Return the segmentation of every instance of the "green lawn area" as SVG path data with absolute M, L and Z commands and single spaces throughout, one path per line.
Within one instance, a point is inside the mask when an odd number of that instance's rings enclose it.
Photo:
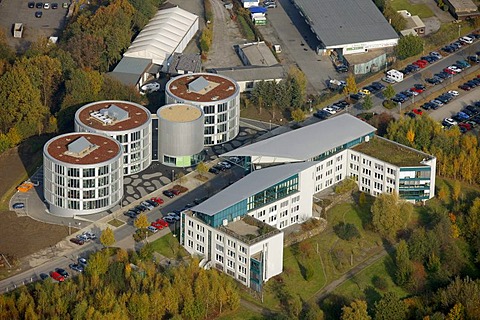
M 327 284 L 341 276 L 356 265 L 382 249 L 382 243 L 378 234 L 374 232 L 365 230 L 363 226 L 369 218 L 369 205 L 362 208 L 352 203 L 344 203 L 333 207 L 327 214 L 328 226 L 326 230 L 319 235 L 306 240 L 302 244 L 303 248 L 307 247 L 313 253 L 310 258 L 306 258 L 304 252 L 297 253 L 297 247 L 293 246 L 284 249 L 284 272 L 278 277 L 281 281 L 271 279 L 265 286 L 263 306 L 272 310 L 280 310 L 280 302 L 276 293 L 280 287 L 292 294 L 297 294 L 305 301 L 309 300 Z M 357 227 L 361 235 L 359 239 L 348 241 L 338 238 L 332 228 L 340 222 L 351 223 Z M 313 265 L 314 273 L 310 281 L 305 280 L 302 271 L 303 265 Z
M 168 258 L 173 259 L 179 257 L 184 257 L 189 255 L 187 251 L 180 245 L 178 239 L 170 233 L 152 242 L 153 250 Z
M 240 306 L 237 310 L 227 313 L 224 314 L 218 318 L 216 319 L 221 320 L 268 320 L 265 317 L 244 307 L 241 304 Z
M 428 18 L 434 16 L 434 14 L 429 7 L 425 4 L 413 4 L 408 0 L 392 0 L 391 2 L 392 8 L 396 10 L 396 11 L 401 10 L 405 10 L 409 11 L 412 15 L 417 15 L 421 18 Z
M 378 294 L 390 291 L 393 291 L 401 297 L 405 297 L 408 293 L 402 288 L 396 285 L 389 274 L 392 270 L 393 266 L 393 262 L 391 257 L 387 255 L 387 256 L 371 265 L 338 287 L 332 294 L 345 297 L 347 300 L 360 299 L 368 301 L 374 301 L 378 296 Z M 375 287 L 372 280 L 375 276 L 383 278 L 387 285 L 383 292 Z

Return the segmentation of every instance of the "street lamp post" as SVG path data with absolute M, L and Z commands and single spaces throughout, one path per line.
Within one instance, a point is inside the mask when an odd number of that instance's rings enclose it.
M 400 102 L 398 102 L 399 108 L 400 112 L 399 110 L 400 116 L 401 114 L 402 103 Z
M 458 24 L 458 36 L 460 39 L 461 31 L 461 24 Z
M 174 176 L 175 174 L 173 168 L 172 170 L 172 183 L 174 180 Z
M 269 120 L 269 131 L 273 130 L 272 129 L 272 120 Z

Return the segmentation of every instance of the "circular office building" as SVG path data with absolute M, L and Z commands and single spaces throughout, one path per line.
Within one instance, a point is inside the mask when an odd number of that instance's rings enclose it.
M 49 206 L 49 210 L 53 214 L 66 217 L 71 217 L 75 215 L 85 215 L 97 213 L 108 209 L 118 204 L 123 196 L 123 156 L 122 148 L 119 142 L 112 138 L 102 134 L 88 133 L 70 133 L 53 138 L 45 144 L 43 153 L 44 173 L 44 197 Z
M 151 113 L 145 107 L 133 102 L 110 100 L 112 101 L 101 101 L 90 103 L 80 108 L 75 115 L 75 131 L 80 132 L 89 132 L 105 134 L 114 138 L 122 145 L 123 153 L 123 171 L 124 175 L 128 175 L 140 172 L 150 166 L 152 159 L 152 142 Z
M 204 159 L 204 138 L 202 134 L 204 131 L 204 116 L 201 108 L 197 106 L 185 104 L 170 104 L 159 108 L 157 112 L 158 120 L 158 139 L 159 161 L 167 166 L 182 167 L 187 167 L 195 165 Z
M 209 146 L 224 143 L 235 138 L 239 132 L 240 104 L 239 85 L 233 80 L 222 75 L 206 73 L 195 73 L 178 76 L 172 79 L 167 83 L 165 92 L 167 104 L 176 103 L 183 103 L 195 105 L 202 108 L 204 115 L 204 145 Z

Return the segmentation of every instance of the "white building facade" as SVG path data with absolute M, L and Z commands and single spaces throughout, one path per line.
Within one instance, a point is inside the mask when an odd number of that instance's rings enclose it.
M 69 217 L 92 214 L 104 211 L 118 204 L 123 196 L 123 155 L 121 146 L 117 141 L 104 135 L 89 133 L 69 133 L 51 139 L 45 144 L 43 153 L 44 183 L 44 196 L 49 208 L 50 213 L 60 216 Z
M 235 138 L 239 132 L 240 110 L 240 89 L 237 83 L 233 80 L 222 75 L 207 73 L 196 73 L 192 74 L 182 75 L 171 79 L 166 85 L 165 93 L 167 104 L 173 104 L 178 103 L 195 105 L 202 108 L 204 115 L 204 145 L 207 146 L 215 145 L 227 142 Z
M 122 145 L 123 153 L 123 171 L 124 175 L 129 175 L 137 173 L 149 167 L 152 161 L 152 121 L 150 111 L 144 107 L 136 103 L 126 101 L 110 100 L 104 100 L 90 103 L 80 108 L 75 114 L 74 125 L 76 132 L 89 132 L 98 133 L 113 137 Z

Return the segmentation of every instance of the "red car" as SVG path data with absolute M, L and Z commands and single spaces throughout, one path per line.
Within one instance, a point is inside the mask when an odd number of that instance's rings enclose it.
M 459 123 L 458 126 L 461 127 L 465 128 L 468 131 L 472 129 L 472 127 L 469 123 L 461 122 L 463 123 Z
M 428 62 L 424 60 L 419 60 L 415 62 L 412 64 L 416 65 L 421 68 L 425 68 L 428 64 Z
M 424 112 L 420 109 L 415 109 L 411 110 L 414 111 L 412 112 L 418 115 L 422 115 L 423 113 Z
M 51 273 L 50 271 L 50 277 L 59 282 L 64 282 L 65 278 L 57 272 L 56 271 L 52 271 Z
M 456 72 L 448 68 L 444 68 L 446 69 L 443 69 L 444 72 L 454 75 L 456 74 Z
M 164 200 L 162 198 L 158 197 L 154 197 L 152 198 L 151 199 L 151 200 L 159 204 L 160 205 L 164 203 Z
M 471 89 L 469 86 L 465 85 L 460 85 L 459 88 L 465 91 L 470 91 Z
M 163 229 L 163 225 L 162 225 L 159 223 L 155 221 L 151 223 L 151 227 L 152 226 L 159 230 Z
M 420 94 L 420 93 L 424 92 L 424 90 L 420 88 L 417 88 L 413 87 L 409 90 L 414 91 Z
M 168 223 L 163 219 L 157 219 L 155 222 L 163 227 L 168 227 Z
M 169 191 L 175 195 L 176 196 L 178 196 L 181 192 L 177 189 L 170 189 Z

